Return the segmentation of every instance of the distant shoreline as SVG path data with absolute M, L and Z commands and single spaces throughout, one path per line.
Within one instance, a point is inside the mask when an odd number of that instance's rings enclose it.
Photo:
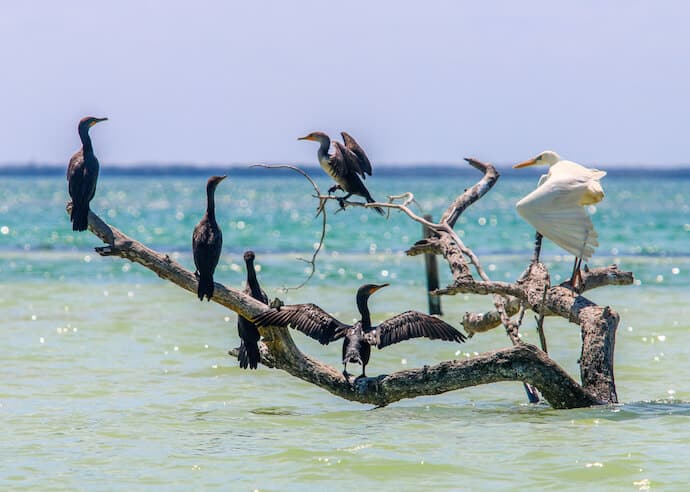
M 269 169 L 239 164 L 220 165 L 158 164 L 141 164 L 139 165 L 113 165 L 101 166 L 101 176 L 134 176 L 149 177 L 172 176 L 193 176 L 226 173 L 236 176 L 265 176 Z M 417 166 L 403 165 L 405 166 L 385 165 L 375 167 L 375 176 L 404 177 L 425 177 L 471 175 L 476 175 L 477 171 L 467 165 L 423 164 Z M 610 177 L 626 177 L 635 176 L 641 178 L 648 176 L 668 178 L 690 178 L 690 167 L 657 167 L 649 166 L 614 167 L 606 170 Z M 12 164 L 0 167 L 0 176 L 59 176 L 65 174 L 66 166 L 45 164 Z M 509 174 L 513 177 L 530 177 L 543 173 L 545 168 L 536 168 L 520 172 L 514 171 L 508 166 L 496 166 L 500 173 Z M 297 164 L 304 171 L 317 176 L 321 172 L 320 168 L 313 166 L 305 166 Z M 300 177 L 295 173 L 282 169 L 270 171 L 274 173 L 280 172 L 287 177 L 289 176 Z

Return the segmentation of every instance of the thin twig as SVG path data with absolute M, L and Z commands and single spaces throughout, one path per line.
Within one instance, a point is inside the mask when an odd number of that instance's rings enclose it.
M 321 199 L 317 212 L 317 216 L 322 212 L 322 226 L 320 239 L 318 245 L 314 251 L 310 260 L 298 256 L 297 260 L 310 264 L 311 270 L 303 282 L 296 286 L 292 287 L 282 287 L 282 292 L 287 292 L 290 290 L 297 290 L 301 288 L 309 282 L 315 273 L 316 267 L 316 258 L 321 249 L 325 241 L 327 218 L 326 210 L 324 206 L 325 202 Z M 295 166 L 289 165 L 277 165 L 255 164 L 249 167 L 260 167 L 270 169 L 289 169 L 300 174 L 310 182 L 316 192 L 317 196 L 321 196 L 321 192 L 313 179 L 306 172 Z

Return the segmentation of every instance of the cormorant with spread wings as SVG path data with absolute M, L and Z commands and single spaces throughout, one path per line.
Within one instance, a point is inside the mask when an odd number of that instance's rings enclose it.
M 467 340 L 465 336 L 443 320 L 417 311 L 410 310 L 384 321 L 377 326 L 372 326 L 368 303 L 369 297 L 378 290 L 390 284 L 365 284 L 358 289 L 356 299 L 358 308 L 362 319 L 351 326 L 341 322 L 314 304 L 300 304 L 283 306 L 266 311 L 253 320 L 258 327 L 270 326 L 293 327 L 324 344 L 343 338 L 342 359 L 344 366 L 343 374 L 347 377 L 347 363 L 352 362 L 362 364 L 362 376 L 366 377 L 365 368 L 370 358 L 372 344 L 380 349 L 411 338 L 423 337 L 461 343 Z

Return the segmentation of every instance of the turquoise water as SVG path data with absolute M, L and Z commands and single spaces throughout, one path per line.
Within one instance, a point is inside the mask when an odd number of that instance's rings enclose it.
M 690 334 L 690 203 L 688 174 L 612 173 L 603 180 L 608 197 L 591 212 L 602 243 L 590 265 L 616 264 L 635 273 L 636 285 L 604 288 L 587 293 L 596 303 L 612 306 L 622 314 L 616 345 L 616 377 L 621 406 L 556 412 L 545 405 L 527 405 L 520 383 L 504 383 L 400 402 L 382 409 L 347 402 L 276 370 L 242 371 L 225 352 L 238 344 L 235 314 L 213 303 L 203 303 L 135 264 L 93 254 L 94 235 L 72 233 L 64 208 L 67 187 L 62 176 L 0 177 L 0 319 L 1 346 L 0 407 L 4 438 L 0 454 L 0 487 L 10 490 L 304 490 L 308 488 L 347 490 L 364 484 L 378 490 L 479 490 L 686 490 L 690 429 L 690 357 L 685 347 Z M 426 309 L 422 259 L 405 257 L 403 251 L 420 237 L 420 227 L 396 212 L 387 220 L 360 208 L 329 215 L 328 235 L 313 278 L 304 289 L 286 292 L 279 289 L 302 281 L 306 265 L 296 258 L 309 257 L 321 233 L 309 184 L 285 171 L 234 175 L 218 189 L 218 214 L 226 243 L 216 279 L 232 287 L 243 285 L 242 251 L 255 249 L 263 288 L 287 302 L 316 302 L 345 321 L 355 318 L 354 292 L 361 283 L 385 281 L 393 284 L 371 298 L 375 321 L 409 308 Z M 107 221 L 151 247 L 169 253 L 191 268 L 191 230 L 203 212 L 205 175 L 135 177 L 103 171 L 93 209 Z M 537 177 L 506 171 L 490 194 L 466 212 L 457 227 L 466 243 L 479 254 L 492 279 L 513 280 L 529 260 L 533 232 L 514 214 L 514 202 L 534 186 Z M 506 336 L 496 329 L 461 346 L 418 340 L 374 352 L 368 369 L 373 375 L 508 346 Z M 367 181 L 375 198 L 412 190 L 424 212 L 438 217 L 452 198 L 476 181 L 478 174 L 460 173 L 417 177 L 375 176 Z M 545 323 L 551 355 L 577 378 L 580 335 L 576 326 L 551 318 Z M 446 320 L 457 325 L 464 312 L 489 310 L 491 300 L 476 296 L 456 296 L 442 299 Z M 573 260 L 546 241 L 543 254 L 556 279 L 567 276 Z M 323 347 L 297 333 L 294 337 L 305 352 L 338 366 L 339 347 Z M 525 340 L 535 343 L 534 323 L 529 315 L 522 330 Z M 329 185 L 315 173 L 324 189 Z

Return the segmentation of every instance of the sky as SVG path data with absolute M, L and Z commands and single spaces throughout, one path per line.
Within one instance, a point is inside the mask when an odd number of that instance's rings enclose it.
M 466 155 L 501 165 L 522 161 L 548 148 L 571 160 L 603 168 L 621 165 L 689 165 L 690 157 L 690 3 L 683 1 L 439 1 L 236 1 L 120 0 L 116 2 L 35 0 L 3 2 L 0 11 L 0 163 L 62 164 L 80 146 L 75 126 L 82 115 L 107 116 L 110 120 L 90 130 L 100 164 L 170 163 L 227 165 L 262 162 L 316 164 L 316 143 L 298 142 L 297 138 L 317 129 L 335 136 L 344 129 L 358 140 L 375 164 L 412 165 L 459 162 Z

